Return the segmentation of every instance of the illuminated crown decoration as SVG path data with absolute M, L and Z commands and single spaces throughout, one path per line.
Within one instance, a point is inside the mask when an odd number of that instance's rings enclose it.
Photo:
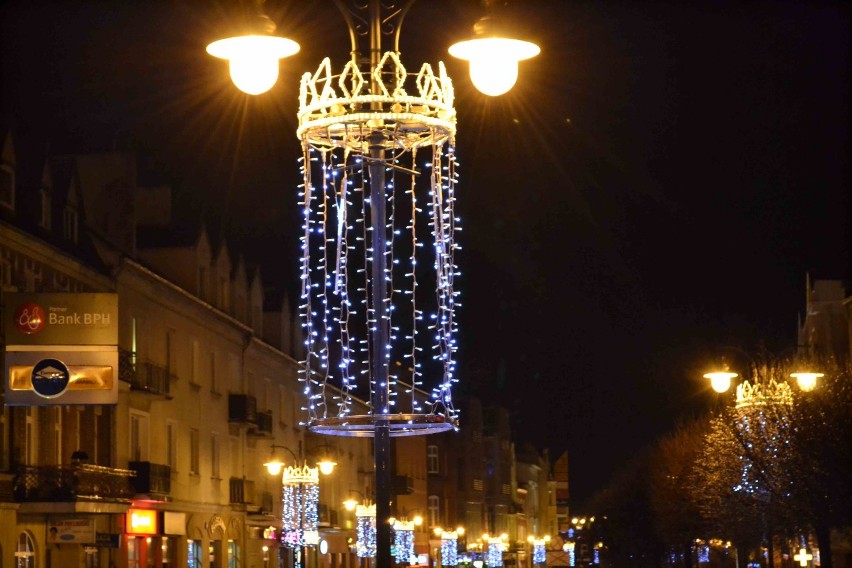
M 785 382 L 778 382 L 771 380 L 767 383 L 756 383 L 753 385 L 746 380 L 737 386 L 736 401 L 736 409 L 771 404 L 791 404 L 793 399 L 792 396 L 792 390 L 789 384 Z
M 348 62 L 339 75 L 332 75 L 330 59 L 324 59 L 316 72 L 302 75 L 297 132 L 303 147 L 300 209 L 303 213 L 300 310 L 306 355 L 299 375 L 304 384 L 308 429 L 318 433 L 349 436 L 373 436 L 375 422 L 389 423 L 391 437 L 456 429 L 457 417 L 451 394 L 454 378 L 457 328 L 455 279 L 459 274 L 455 261 L 459 220 L 454 213 L 457 181 L 455 151 L 456 116 L 452 83 L 442 62 L 435 71 L 427 62 L 416 75 L 407 73 L 396 52 L 386 52 L 372 69 L 360 69 L 354 60 Z M 377 389 L 385 390 L 384 403 L 375 402 Z
M 289 466 L 284 468 L 282 476 L 282 484 L 287 485 L 300 484 L 304 483 L 311 484 L 318 484 L 319 475 L 318 474 L 318 468 L 312 468 L 307 465 L 301 467 L 297 466 Z

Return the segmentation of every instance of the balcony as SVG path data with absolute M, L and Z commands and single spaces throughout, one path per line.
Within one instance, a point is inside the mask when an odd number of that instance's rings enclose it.
M 258 421 L 257 414 L 257 402 L 254 396 L 243 394 L 229 394 L 228 399 L 229 422 L 234 423 L 252 425 L 257 425 Z
M 129 463 L 129 468 L 135 472 L 136 474 L 131 483 L 137 494 L 148 495 L 152 500 L 165 501 L 169 500 L 171 471 L 170 466 L 144 461 L 134 461 Z
M 267 438 L 272 436 L 273 423 L 272 412 L 262 412 L 258 411 L 256 414 L 256 426 L 248 432 L 248 434 L 257 437 L 262 437 Z
M 132 478 L 136 475 L 134 471 L 87 464 L 55 466 L 22 466 L 15 477 L 13 484 L 14 499 L 19 502 L 64 502 L 87 501 L 129 503 L 136 493 L 131 483 Z
M 165 399 L 171 399 L 170 390 L 171 381 L 178 378 L 169 369 L 157 364 L 139 359 L 135 352 L 119 349 L 119 380 L 130 384 L 131 392 L 139 392 L 154 397 Z
M 243 478 L 230 478 L 230 503 L 233 504 L 250 505 L 255 503 L 255 494 L 254 481 Z

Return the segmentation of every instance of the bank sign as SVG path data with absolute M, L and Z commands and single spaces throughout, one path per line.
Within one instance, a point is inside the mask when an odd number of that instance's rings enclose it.
M 117 404 L 118 358 L 118 300 L 116 294 L 99 293 L 81 294 L 42 294 L 13 293 L 4 295 L 4 328 L 6 343 L 5 382 L 6 404 L 12 406 Z

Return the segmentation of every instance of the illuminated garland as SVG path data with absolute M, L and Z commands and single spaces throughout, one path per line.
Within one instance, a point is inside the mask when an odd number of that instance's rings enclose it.
M 489 568 L 495 568 L 503 565 L 503 554 L 504 544 L 502 539 L 490 539 L 487 546 L 485 562 Z
M 459 564 L 458 553 L 458 534 L 454 531 L 452 532 L 442 532 L 441 537 L 441 566 L 455 566 Z
M 450 387 L 455 383 L 457 335 L 455 280 L 460 274 L 455 261 L 459 220 L 455 213 L 457 168 L 454 145 L 455 125 L 452 85 L 441 64 L 437 76 L 427 63 L 416 77 L 416 86 L 405 83 L 408 74 L 395 53 L 385 53 L 379 66 L 369 74 L 380 95 L 367 94 L 364 90 L 366 74 L 353 62 L 348 63 L 339 78 L 333 78 L 327 58 L 316 73 L 303 75 L 298 133 L 302 141 L 300 207 L 302 212 L 300 313 L 305 339 L 306 356 L 300 373 L 310 423 L 326 419 L 343 419 L 351 415 L 355 398 L 372 402 L 374 389 L 387 389 L 387 407 L 369 409 L 372 414 L 436 414 L 456 421 Z M 384 328 L 387 344 L 381 347 L 388 376 L 387 386 L 371 383 L 372 345 L 380 328 Z M 385 187 L 371 187 L 370 168 L 377 160 L 371 136 L 377 123 L 384 124 L 383 159 Z M 378 306 L 374 305 L 374 260 L 379 254 L 385 261 L 383 306 L 385 315 L 377 322 Z M 370 194 L 384 195 L 384 218 L 379 219 Z M 372 250 L 373 230 L 382 231 L 380 250 Z
M 357 537 L 356 550 L 357 556 L 363 558 L 376 556 L 376 513 L 375 504 L 367 506 L 363 505 L 358 505 L 356 510 L 357 528 Z
M 301 468 L 292 466 L 285 469 L 282 478 L 282 521 L 281 544 L 289 548 L 296 548 L 302 546 L 310 546 L 318 544 L 318 506 L 319 498 L 318 469 L 305 466 Z
M 537 564 L 546 563 L 546 551 L 545 542 L 542 540 L 536 540 L 533 544 L 533 563 Z
M 395 558 L 398 563 L 410 564 L 414 555 L 414 526 L 413 522 L 407 521 L 398 521 L 393 524 L 395 554 Z

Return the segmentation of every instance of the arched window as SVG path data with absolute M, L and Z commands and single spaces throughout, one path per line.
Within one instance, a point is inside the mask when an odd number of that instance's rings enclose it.
M 34 541 L 31 534 L 27 531 L 23 531 L 19 535 L 15 554 L 16 564 L 16 568 L 35 568 L 37 567 Z

